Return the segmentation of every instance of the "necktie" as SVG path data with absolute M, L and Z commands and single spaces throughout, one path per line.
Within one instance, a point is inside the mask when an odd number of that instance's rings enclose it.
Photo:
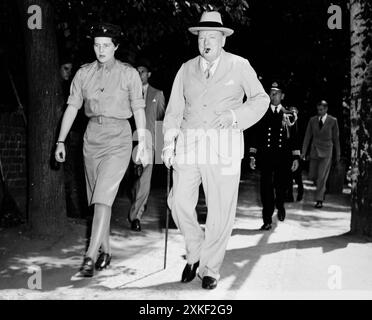
M 105 83 L 105 66 L 103 66 L 105 65 L 101 66 L 100 75 L 100 91 L 102 92 L 104 91 Z
M 142 87 L 142 95 L 144 99 L 145 97 L 145 89 L 146 88 Z
M 278 113 L 278 106 L 275 106 L 275 113 Z
M 211 75 L 211 69 L 213 65 L 213 63 L 208 63 L 207 67 L 205 71 L 206 80 L 207 79 L 209 79 Z
M 322 129 L 323 125 L 323 123 L 320 117 L 319 122 L 319 129 Z

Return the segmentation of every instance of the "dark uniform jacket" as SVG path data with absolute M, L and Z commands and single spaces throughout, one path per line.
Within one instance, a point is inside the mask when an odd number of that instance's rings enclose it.
M 271 106 L 270 106 L 263 117 L 252 129 L 250 140 L 249 154 L 257 159 L 257 165 L 261 167 L 268 163 L 278 162 L 278 160 L 289 161 L 293 159 L 299 158 L 300 152 L 300 144 L 297 133 L 297 126 L 295 125 L 290 126 L 286 120 L 284 114 L 286 114 L 293 123 L 293 117 L 287 110 L 282 107 L 279 112 L 273 112 Z

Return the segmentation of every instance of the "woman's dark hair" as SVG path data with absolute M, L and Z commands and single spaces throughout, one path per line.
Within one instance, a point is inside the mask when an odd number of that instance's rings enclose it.
M 119 39 L 115 37 L 111 37 L 111 39 L 115 47 L 117 47 L 119 44 Z

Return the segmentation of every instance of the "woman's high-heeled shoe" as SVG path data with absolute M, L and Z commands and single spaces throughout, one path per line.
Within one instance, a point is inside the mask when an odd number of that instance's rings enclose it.
M 96 269 L 100 271 L 106 268 L 110 265 L 111 259 L 112 256 L 103 252 L 99 255 L 99 256 L 96 262 L 95 267 Z
M 92 259 L 88 257 L 85 257 L 83 263 L 83 264 L 80 270 L 80 275 L 83 277 L 93 277 L 94 273 L 94 263 Z

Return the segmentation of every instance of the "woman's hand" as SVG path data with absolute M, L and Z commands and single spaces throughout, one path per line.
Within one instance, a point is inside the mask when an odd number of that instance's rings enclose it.
M 65 146 L 64 143 L 58 143 L 55 152 L 55 158 L 57 162 L 65 162 L 66 154 Z
M 135 163 L 140 163 L 145 167 L 150 163 L 149 154 L 148 150 L 146 149 L 146 145 L 144 141 L 140 141 L 137 146 L 137 152 L 135 160 Z

